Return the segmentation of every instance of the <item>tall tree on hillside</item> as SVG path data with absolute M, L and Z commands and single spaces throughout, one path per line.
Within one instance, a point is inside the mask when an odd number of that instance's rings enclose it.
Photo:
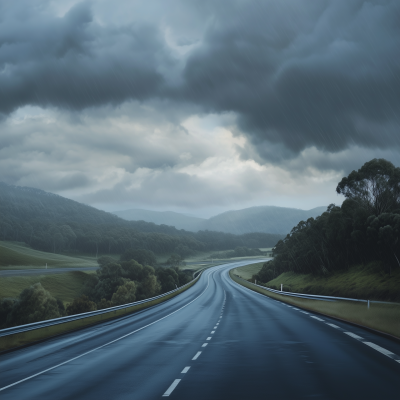
M 392 163 L 384 159 L 374 159 L 364 164 L 358 171 L 352 171 L 348 177 L 344 177 L 338 185 L 336 189 L 337 193 L 342 194 L 347 198 L 353 199 L 361 206 L 367 209 L 372 214 L 378 215 L 382 213 L 393 211 L 400 208 L 400 168 L 396 168 Z

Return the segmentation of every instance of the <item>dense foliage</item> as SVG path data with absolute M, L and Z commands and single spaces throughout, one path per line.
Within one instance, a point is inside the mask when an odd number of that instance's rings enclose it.
M 59 300 L 54 298 L 48 291 L 44 289 L 40 283 L 37 283 L 22 291 L 17 299 L 2 299 L 0 302 L 0 328 L 19 325 L 26 324 L 48 319 L 57 318 L 65 315 L 65 311 L 63 303 Z
M 353 171 L 348 177 L 344 177 L 337 187 L 337 193 L 343 194 L 346 198 L 341 207 L 330 205 L 325 213 L 315 219 L 311 218 L 306 221 L 301 221 L 283 240 L 279 241 L 274 250 L 274 260 L 266 263 L 258 274 L 253 277 L 262 282 L 267 282 L 283 272 L 291 271 L 301 273 L 326 274 L 334 271 L 346 269 L 353 265 L 360 264 L 366 264 L 372 261 L 379 261 L 386 272 L 391 273 L 392 268 L 400 268 L 400 168 L 396 168 L 393 164 L 383 159 L 375 159 L 366 163 L 357 171 Z
M 31 188 L 11 186 L 0 182 L 0 240 L 25 242 L 35 249 L 51 252 L 81 252 L 99 255 L 122 253 L 129 249 L 144 249 L 152 251 L 156 254 L 173 253 L 185 257 L 196 251 L 226 250 L 241 246 L 252 247 L 273 247 L 283 235 L 261 233 L 244 234 L 239 236 L 222 232 L 202 231 L 195 233 L 177 229 L 170 226 L 153 224 L 142 221 L 126 221 L 114 215 L 44 191 Z
M 187 283 L 192 279 L 191 274 L 183 271 L 176 267 L 154 267 L 147 265 L 141 265 L 136 260 L 122 261 L 117 263 L 113 260 L 105 260 L 109 257 L 101 257 L 99 261 L 100 268 L 93 274 L 88 275 L 83 287 L 81 295 L 73 300 L 65 309 L 63 304 L 60 300 L 55 298 L 38 283 L 22 291 L 17 299 L 0 299 L 0 329 L 7 327 L 25 324 L 60 317 L 66 315 L 71 315 L 93 311 L 149 298 L 175 289 Z M 137 254 L 145 254 L 144 251 Z

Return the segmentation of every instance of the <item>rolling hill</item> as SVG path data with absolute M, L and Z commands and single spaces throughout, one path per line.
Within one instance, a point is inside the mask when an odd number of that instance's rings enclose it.
M 163 225 L 173 226 L 178 229 L 182 229 L 194 232 L 203 229 L 203 225 L 206 220 L 202 218 L 198 218 L 175 212 L 169 211 L 160 212 L 141 209 L 130 209 L 126 210 L 113 212 L 116 216 L 129 221 L 140 221 L 140 220 L 154 223 L 158 225 L 165 224 Z
M 308 210 L 270 206 L 260 206 L 237 210 L 228 211 L 207 219 L 192 217 L 186 215 L 173 212 L 161 212 L 137 209 L 114 212 L 114 214 L 124 219 L 132 221 L 144 221 L 175 226 L 178 229 L 183 229 L 194 232 L 201 230 L 217 231 L 239 235 L 247 233 L 257 232 L 279 234 L 286 234 L 302 220 L 306 220 L 311 217 L 315 218 L 323 213 L 327 207 L 319 207 Z

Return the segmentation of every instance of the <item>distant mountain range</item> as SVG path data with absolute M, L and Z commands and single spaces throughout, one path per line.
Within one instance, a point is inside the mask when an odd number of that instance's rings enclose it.
M 152 222 L 159 225 L 162 224 L 173 226 L 179 229 L 195 232 L 203 230 L 217 231 L 236 234 L 241 234 L 254 232 L 258 232 L 280 234 L 286 234 L 302 220 L 306 220 L 311 217 L 316 217 L 322 214 L 326 209 L 326 207 L 319 207 L 308 210 L 271 206 L 260 206 L 237 210 L 228 211 L 207 219 L 194 217 L 179 213 L 168 211 L 161 212 L 138 209 L 134 209 L 114 212 L 112 213 L 126 220 Z

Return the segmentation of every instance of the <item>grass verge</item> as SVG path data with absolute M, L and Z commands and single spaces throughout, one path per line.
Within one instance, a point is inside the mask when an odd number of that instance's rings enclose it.
M 247 280 L 252 278 L 252 276 L 260 271 L 262 267 L 265 262 L 261 262 L 259 263 L 251 264 L 241 267 L 236 268 L 232 271 L 235 275 L 239 275 L 242 278 Z
M 40 282 L 45 289 L 50 292 L 52 296 L 61 300 L 65 303 L 72 302 L 74 298 L 79 297 L 84 282 L 91 271 L 86 272 L 78 271 L 67 272 L 67 273 L 39 275 L 2 277 L 0 280 L 0 297 L 3 298 L 11 297 L 15 298 L 25 289 L 36 283 Z
M 366 303 L 357 303 L 349 301 L 326 301 L 302 299 L 273 293 L 261 288 L 241 279 L 234 275 L 233 270 L 229 272 L 231 278 L 236 282 L 254 291 L 286 303 L 300 307 L 307 310 L 316 312 L 366 327 L 400 338 L 400 305 L 390 304 L 379 304 L 373 303 L 368 310 Z
M 284 290 L 293 292 L 341 297 L 400 302 L 400 269 L 393 270 L 391 275 L 385 273 L 379 264 L 374 263 L 364 266 L 355 266 L 346 271 L 338 272 L 325 276 L 317 276 L 309 274 L 299 274 L 290 272 L 284 273 L 273 280 L 268 282 L 266 286 L 279 290 L 282 283 Z

